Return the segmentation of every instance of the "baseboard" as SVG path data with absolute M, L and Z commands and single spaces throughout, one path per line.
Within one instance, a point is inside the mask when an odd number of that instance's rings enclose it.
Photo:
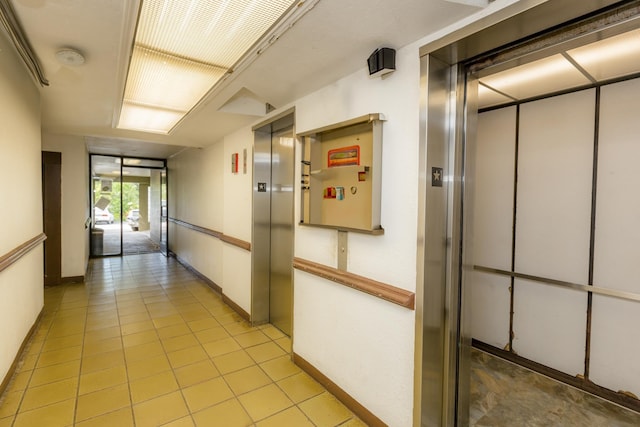
M 306 360 L 294 352 L 293 355 L 293 362 L 323 386 L 339 400 L 343 404 L 363 421 L 366 425 L 374 427 L 382 427 L 387 425 L 370 411 L 351 396 Z
M 169 256 L 175 257 L 178 262 L 189 271 L 206 283 L 208 287 L 209 287 L 214 291 L 222 296 L 222 288 L 210 279 L 193 267 L 187 262 L 176 254 L 170 251 Z
M 251 318 L 250 314 L 223 293 L 222 298 L 223 302 L 230 306 L 233 310 L 237 312 L 242 318 L 248 322 L 250 322 Z
M 223 302 L 230 306 L 233 310 L 237 312 L 242 318 L 249 322 L 250 322 L 250 314 L 245 311 L 245 310 L 232 300 L 225 295 L 221 287 L 207 277 L 201 273 L 187 262 L 179 257 L 176 253 L 170 252 L 169 255 L 173 257 L 182 265 L 188 270 L 202 280 L 213 290 L 217 293 L 221 295 Z
M 17 353 L 12 364 L 9 369 L 5 377 L 0 385 L 0 396 L 2 396 L 6 390 L 12 378 L 16 371 L 19 362 L 26 347 L 36 330 L 43 315 L 44 307 L 43 307 L 37 317 L 34 323 L 31 327 L 23 341 L 18 352 Z

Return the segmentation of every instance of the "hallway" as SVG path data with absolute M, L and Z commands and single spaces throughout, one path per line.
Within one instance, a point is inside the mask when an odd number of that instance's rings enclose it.
M 123 257 L 91 260 L 85 284 L 70 284 L 46 289 L 43 316 L 7 390 L 0 400 L 0 427 L 45 426 L 238 426 L 360 426 L 365 425 L 323 388 L 290 361 L 291 340 L 270 324 L 252 328 L 222 301 L 220 297 L 173 259 L 155 253 Z

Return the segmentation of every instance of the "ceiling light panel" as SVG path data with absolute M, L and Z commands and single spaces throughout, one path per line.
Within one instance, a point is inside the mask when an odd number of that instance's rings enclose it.
M 132 129 L 168 133 L 230 69 L 298 0 L 145 0 L 142 5 L 125 91 L 121 115 L 118 127 Z M 154 119 L 149 116 L 156 108 L 163 119 Z M 171 119 L 178 111 L 183 113 L 177 120 Z M 148 127 L 161 124 L 166 127 L 154 129 Z M 130 113 L 137 118 L 123 117 Z M 144 123 L 136 124 L 138 119 L 144 119 Z
M 640 28 L 617 36 L 612 37 L 571 50 L 567 52 L 573 59 L 593 77 L 599 81 L 611 79 L 639 72 L 640 70 Z
M 513 100 L 487 87 L 482 85 L 478 85 L 478 108 L 480 109 L 507 103 L 513 101 Z
M 569 88 L 589 84 L 590 80 L 586 77 L 561 55 L 559 54 L 497 73 L 480 79 L 482 83 L 516 99 L 521 100 L 559 91 Z

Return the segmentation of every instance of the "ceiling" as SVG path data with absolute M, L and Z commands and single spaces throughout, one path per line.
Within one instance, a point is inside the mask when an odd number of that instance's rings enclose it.
M 42 88 L 42 125 L 45 132 L 84 136 L 90 152 L 144 157 L 167 158 L 189 147 L 203 147 L 218 141 L 224 136 L 259 119 L 254 110 L 249 114 L 235 107 L 245 98 L 281 107 L 338 79 L 359 70 L 366 74 L 366 58 L 376 49 L 383 46 L 397 49 L 479 11 L 479 7 L 468 4 L 488 3 L 481 0 L 306 0 L 309 11 L 245 68 L 233 74 L 217 87 L 168 135 L 125 130 L 114 127 L 121 102 L 140 0 L 118 1 L 54 0 L 11 0 L 22 26 L 42 65 L 50 85 Z M 76 48 L 87 58 L 82 66 L 63 66 L 55 59 L 55 52 L 66 47 Z

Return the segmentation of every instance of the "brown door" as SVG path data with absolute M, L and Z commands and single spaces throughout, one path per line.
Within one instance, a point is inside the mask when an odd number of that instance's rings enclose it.
M 61 283 L 61 163 L 62 157 L 61 153 L 53 152 L 42 152 L 42 180 L 43 202 L 43 228 L 47 238 L 44 243 L 44 285 L 53 285 Z

